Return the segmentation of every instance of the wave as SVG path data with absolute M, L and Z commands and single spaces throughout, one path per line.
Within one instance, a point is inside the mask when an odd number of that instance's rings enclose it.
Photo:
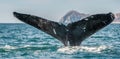
M 4 45 L 6 46 L 0 47 L 0 52 L 4 52 L 17 51 L 38 51 L 36 50 L 45 51 L 56 51 L 58 47 L 56 46 L 46 46 L 48 45 L 44 46 L 46 45 L 40 46 L 35 46 L 29 45 L 25 45 L 21 47 L 17 47 L 8 45 Z
M 84 46 L 77 46 L 71 47 L 71 46 L 59 48 L 57 51 L 58 53 L 71 54 L 77 53 L 80 52 L 84 52 L 97 53 L 101 53 L 102 51 L 108 49 L 106 48 L 110 48 L 110 47 L 103 45 L 94 47 Z
M 109 48 L 111 47 L 109 47 L 104 45 L 91 47 L 89 46 L 70 46 L 59 48 L 55 46 L 50 46 L 52 47 L 48 46 L 50 47 L 46 46 L 36 47 L 28 45 L 26 45 L 22 47 L 16 47 L 8 45 L 4 45 L 6 46 L 0 48 L 1 51 L 4 50 L 3 52 L 8 51 L 22 51 L 35 50 L 33 51 L 38 50 L 44 51 L 43 50 L 45 51 L 50 50 L 55 51 L 56 49 L 58 53 L 71 54 L 82 52 L 86 52 L 95 53 L 100 53 L 105 50 Z

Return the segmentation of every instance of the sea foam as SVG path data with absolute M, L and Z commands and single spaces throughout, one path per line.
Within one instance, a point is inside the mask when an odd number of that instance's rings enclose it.
M 71 46 L 59 48 L 57 51 L 59 53 L 72 54 L 79 52 L 87 52 L 96 53 L 100 53 L 104 50 L 110 47 L 103 45 L 100 46 L 93 47 L 85 46 L 75 46 L 71 47 Z

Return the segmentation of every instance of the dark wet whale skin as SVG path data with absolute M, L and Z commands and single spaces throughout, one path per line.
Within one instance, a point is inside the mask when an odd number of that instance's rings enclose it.
M 109 24 L 113 21 L 115 17 L 114 16 L 112 13 L 102 14 L 98 14 L 92 15 L 76 22 L 72 23 L 71 23 L 66 26 L 62 24 L 52 21 L 39 17 L 33 15 L 25 14 L 14 12 L 13 11 L 14 16 L 18 18 L 20 20 L 39 29 L 48 34 L 54 37 L 59 40 L 66 46 L 78 46 L 82 43 L 81 42 L 87 38 L 91 35 L 95 33 L 99 30 L 103 28 Z

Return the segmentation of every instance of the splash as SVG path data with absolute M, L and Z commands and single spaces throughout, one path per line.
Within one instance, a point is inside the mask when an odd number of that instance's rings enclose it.
M 108 48 L 110 48 L 104 45 L 100 45 L 102 46 L 95 47 L 83 46 L 79 46 L 69 47 L 71 46 L 67 47 L 60 48 L 56 51 L 59 53 L 72 54 L 79 52 L 87 52 L 96 53 L 100 53 L 104 50 Z
M 15 49 L 17 48 L 9 45 L 6 45 L 2 48 L 9 49 Z
M 5 46 L 1 46 L 0 48 L 0 52 L 3 51 L 1 52 L 6 51 L 10 51 L 16 49 L 16 47 L 12 46 L 6 44 Z

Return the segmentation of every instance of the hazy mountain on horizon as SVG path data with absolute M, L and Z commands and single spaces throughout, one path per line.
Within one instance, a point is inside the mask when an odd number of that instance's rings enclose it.
M 120 13 L 117 13 L 115 14 L 116 20 L 120 20 Z
M 80 20 L 90 15 L 88 14 L 80 13 L 76 11 L 72 10 L 73 11 L 69 11 L 66 15 L 61 18 L 59 22 L 65 24 L 63 25 L 67 25 L 67 24 L 75 22 Z

